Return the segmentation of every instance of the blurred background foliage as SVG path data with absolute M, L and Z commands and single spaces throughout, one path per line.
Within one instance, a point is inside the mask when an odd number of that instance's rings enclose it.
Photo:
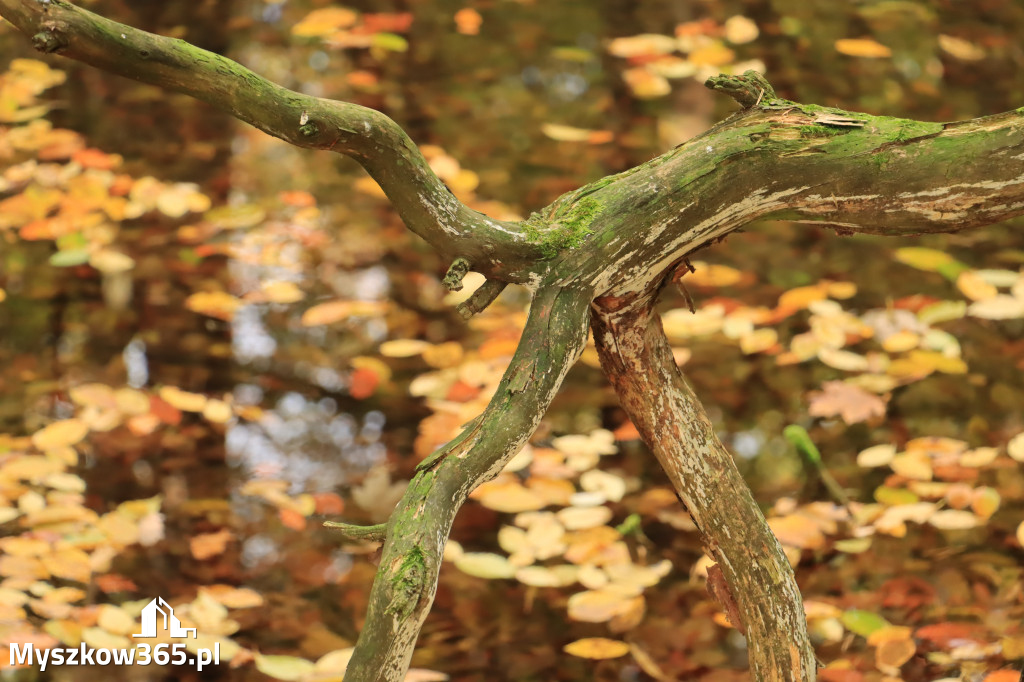
M 529 296 L 513 286 L 486 314 L 464 323 L 440 282 L 448 262 L 406 231 L 373 182 L 348 158 L 293 149 L 201 104 L 57 58 L 39 57 L 9 25 L 0 24 L 0 611 L 2 643 L 125 645 L 142 606 L 159 593 L 231 659 L 202 678 L 337 680 L 364 618 L 375 548 L 342 546 L 322 520 L 381 521 L 415 465 L 482 408 L 516 344 Z M 700 254 L 697 272 L 663 295 L 666 327 L 681 362 L 796 565 L 825 681 L 1016 680 L 1024 649 L 1024 473 L 1024 291 L 1019 220 L 973 232 L 911 239 L 850 238 L 787 222 L 762 222 Z M 381 109 L 405 128 L 458 198 L 494 217 L 521 218 L 577 186 L 636 165 L 700 133 L 736 107 L 701 86 L 706 76 L 754 68 L 765 72 L 781 97 L 879 114 L 942 122 L 1001 112 L 1024 105 L 1024 5 L 1015 0 L 826 2 L 822 0 L 354 2 L 344 6 L 316 0 L 156 2 L 95 1 L 81 4 L 123 23 L 177 37 L 232 57 L 288 88 Z M 745 644 L 704 589 L 707 564 L 697 533 L 603 380 L 589 349 L 524 453 L 459 514 L 433 612 L 424 627 L 411 680 L 747 680 Z M 180 668 L 86 669 L 4 670 L 3 679 L 198 679 Z M 804 427 L 822 460 L 802 458 L 782 434 L 791 422 Z M 829 494 L 820 465 L 847 491 L 848 505 Z

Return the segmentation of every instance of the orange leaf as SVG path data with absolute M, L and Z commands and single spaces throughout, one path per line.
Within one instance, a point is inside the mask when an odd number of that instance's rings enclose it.
M 303 531 L 306 527 L 306 518 L 300 513 L 292 509 L 279 509 L 278 516 L 283 526 L 296 531 Z
M 365 367 L 357 369 L 350 374 L 350 381 L 349 392 L 352 397 L 356 399 L 364 399 L 372 396 L 380 382 L 380 378 L 374 370 Z
M 458 32 L 465 35 L 477 35 L 483 20 L 480 14 L 475 9 L 469 8 L 463 8 L 455 13 L 454 19 Z
M 842 54 L 850 56 L 868 58 L 885 58 L 890 57 L 892 53 L 891 49 L 870 38 L 864 38 L 860 39 L 840 39 L 835 42 L 835 49 Z
M 190 551 L 193 557 L 201 561 L 222 554 L 225 550 L 229 541 L 233 539 L 234 535 L 229 529 L 223 529 L 213 533 L 201 534 L 194 536 L 190 539 Z
M 344 501 L 337 493 L 326 492 L 312 494 L 315 501 L 315 510 L 317 514 L 324 515 L 340 515 L 344 510 L 345 506 Z

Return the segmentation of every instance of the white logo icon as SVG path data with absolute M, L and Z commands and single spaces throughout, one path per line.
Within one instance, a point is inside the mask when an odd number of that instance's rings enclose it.
M 170 637 L 187 637 L 191 631 L 193 638 L 197 638 L 197 628 L 184 628 L 177 617 L 173 613 L 173 609 L 160 596 L 151 600 L 143 609 L 141 613 L 142 632 L 131 636 L 135 638 L 149 638 L 157 636 L 158 622 L 158 613 L 162 618 L 162 629 L 169 632 Z

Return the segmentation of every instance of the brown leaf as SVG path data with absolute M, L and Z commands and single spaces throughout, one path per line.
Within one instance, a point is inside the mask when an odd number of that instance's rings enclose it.
M 810 416 L 830 417 L 839 416 L 849 425 L 873 418 L 884 416 L 886 411 L 886 401 L 854 385 L 841 381 L 824 382 L 822 391 L 811 393 L 809 411 Z

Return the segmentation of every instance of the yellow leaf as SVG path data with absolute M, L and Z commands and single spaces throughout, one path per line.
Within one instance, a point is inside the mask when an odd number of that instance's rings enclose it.
M 858 454 L 856 459 L 858 466 L 868 468 L 884 466 L 890 463 L 893 459 L 896 453 L 896 447 L 890 444 L 882 444 L 870 447 L 862 451 Z
M 241 588 L 223 584 L 217 584 L 204 587 L 204 590 L 212 597 L 229 609 L 250 608 L 260 606 L 264 603 L 264 597 L 258 592 L 249 588 Z
M 221 424 L 227 423 L 233 417 L 233 412 L 230 405 L 223 401 L 218 399 L 208 399 L 202 410 L 203 417 L 209 421 L 214 423 Z
M 336 300 L 315 305 L 310 308 L 302 315 L 301 322 L 303 326 L 312 326 L 329 325 L 354 316 L 375 316 L 384 313 L 387 308 L 387 304 L 379 301 L 368 301 Z
M 1024 462 L 1024 431 L 1011 438 L 1007 445 L 1007 452 L 1010 457 L 1016 461 L 1020 462 Z
M 580 592 L 572 595 L 568 601 L 568 614 L 571 619 L 581 622 L 606 622 L 628 609 L 633 595 L 627 595 L 620 591 L 608 589 L 599 589 Z
M 772 327 L 756 329 L 752 332 L 741 337 L 740 342 L 740 349 L 745 354 L 751 354 L 765 351 L 776 345 L 778 338 L 777 331 Z
M 124 610 L 116 606 L 108 604 L 104 604 L 99 607 L 99 613 L 97 621 L 97 625 L 107 631 L 117 635 L 129 635 L 133 633 L 138 629 L 138 625 L 135 619 Z
M 122 388 L 115 391 L 114 396 L 116 407 L 123 413 L 127 415 L 133 415 L 148 414 L 150 410 L 150 399 L 145 393 L 131 388 Z
M 189 542 L 190 552 L 195 559 L 202 561 L 224 553 L 229 542 L 234 538 L 234 534 L 228 529 L 223 529 L 213 533 L 198 534 L 192 537 Z
M 997 448 L 989 447 L 981 447 L 964 452 L 960 458 L 960 465 L 965 467 L 978 468 L 985 466 L 995 460 L 998 454 Z
M 578 530 L 600 526 L 610 521 L 613 515 L 610 508 L 601 505 L 589 507 L 568 507 L 557 512 L 557 518 L 567 530 Z
M 740 282 L 743 276 L 741 271 L 733 267 L 717 264 L 709 264 L 701 262 L 693 262 L 694 271 L 685 275 L 684 284 L 708 287 L 725 287 L 734 285 Z
M 973 301 L 983 301 L 996 297 L 999 293 L 997 288 L 991 284 L 987 282 L 975 271 L 968 270 L 962 272 L 958 275 L 956 283 L 958 288 L 965 297 Z
M 778 303 L 778 308 L 793 310 L 801 310 L 807 308 L 811 303 L 826 299 L 827 288 L 819 285 L 798 287 L 784 292 L 780 297 Z
M 113 634 L 105 630 L 98 627 L 87 627 L 82 630 L 81 635 L 83 642 L 92 648 L 121 649 L 133 646 L 132 641 L 128 638 L 121 635 Z
M 933 472 L 931 460 L 925 453 L 919 452 L 907 452 L 896 456 L 890 461 L 890 466 L 894 472 L 906 478 L 917 480 L 931 480 L 933 476 Z
M 261 288 L 264 295 L 269 302 L 285 304 L 299 301 L 304 298 L 304 293 L 294 282 L 284 281 L 271 281 L 263 284 Z
M 88 426 L 79 419 L 69 419 L 51 423 L 33 435 L 31 441 L 38 450 L 46 450 L 74 445 L 82 440 L 88 433 Z
M 922 247 L 905 247 L 895 250 L 895 260 L 920 270 L 935 272 L 958 261 L 944 251 Z
M 479 578 L 490 579 L 505 579 L 514 577 L 516 568 L 510 564 L 508 558 L 497 554 L 489 553 L 478 553 L 466 552 L 454 560 L 455 566 L 465 573 Z
M 385 357 L 400 358 L 412 357 L 420 354 L 432 345 L 428 341 L 412 339 L 397 339 L 384 342 L 380 346 L 379 351 L 381 355 Z
M 789 516 L 772 518 L 768 520 L 769 525 L 781 543 L 802 549 L 817 549 L 824 546 L 825 538 L 819 526 L 811 519 L 800 514 L 794 514 Z
M 666 78 L 642 67 L 628 68 L 622 74 L 623 79 L 636 97 L 643 99 L 651 99 L 663 96 L 671 92 L 671 85 Z
M 724 27 L 724 32 L 726 40 L 734 44 L 743 44 L 751 42 L 759 36 L 759 29 L 754 21 L 742 15 L 735 15 L 726 20 Z
M 938 40 L 941 49 L 956 58 L 965 61 L 977 61 L 983 59 L 986 55 L 985 50 L 975 44 L 963 39 L 948 35 L 940 34 Z
M 328 7 L 312 11 L 297 24 L 293 26 L 291 31 L 293 35 L 303 37 L 318 37 L 330 35 L 341 29 L 350 27 L 356 23 L 358 15 L 355 11 L 342 7 Z
M 987 519 L 991 517 L 999 507 L 1001 502 L 1001 496 L 995 489 L 987 486 L 983 486 L 975 490 L 972 495 L 971 506 L 972 511 L 978 516 L 983 519 Z
M 875 655 L 876 663 L 880 669 L 884 670 L 888 668 L 896 669 L 900 667 L 912 658 L 916 652 L 916 645 L 912 638 L 886 640 L 881 643 L 876 650 Z
M 945 509 L 937 512 L 930 517 L 928 521 L 931 525 L 942 530 L 964 530 L 974 528 L 981 524 L 982 520 L 973 513 L 961 510 L 949 509 Z
M 1024 520 L 1019 525 L 1016 532 L 1016 537 L 1018 542 L 1021 547 L 1024 547 Z
M 1024 318 L 1024 298 L 1004 294 L 1000 294 L 981 301 L 975 301 L 968 306 L 967 313 L 972 316 L 984 319 L 999 320 Z
M 215 291 L 213 292 L 198 292 L 191 295 L 185 300 L 185 307 L 195 312 L 222 320 L 229 321 L 233 318 L 236 311 L 242 304 L 241 300 L 223 291 Z
M 834 299 L 841 300 L 852 298 L 857 293 L 857 285 L 851 282 L 841 281 L 835 282 L 828 282 L 826 286 L 826 290 L 829 297 Z
M 892 55 L 891 49 L 870 38 L 862 38 L 860 39 L 840 39 L 835 42 L 835 49 L 840 53 L 850 56 L 868 58 L 886 58 Z
M 103 249 L 90 255 L 89 262 L 90 266 L 99 271 L 106 274 L 113 274 L 130 271 L 135 265 L 135 261 L 130 257 L 122 253 L 108 249 Z
M 882 342 L 882 346 L 888 353 L 897 353 L 909 351 L 917 347 L 920 343 L 920 335 L 906 329 L 887 336 Z
M 579 142 L 584 142 L 588 140 L 593 131 L 589 129 L 578 128 L 565 125 L 549 123 L 545 123 L 541 125 L 541 131 L 548 137 L 556 141 Z
M 721 67 L 730 64 L 735 60 L 736 56 L 735 52 L 720 42 L 716 41 L 703 47 L 697 49 L 689 54 L 689 61 L 698 66 L 708 66 Z
M 643 34 L 634 36 L 615 38 L 608 44 L 608 52 L 615 56 L 624 58 L 647 57 L 672 53 L 676 50 L 677 42 L 673 37 L 657 34 Z
M 159 389 L 158 394 L 160 398 L 179 410 L 191 412 L 202 412 L 207 402 L 207 397 L 201 394 L 188 392 L 173 386 L 164 386 Z
M 630 646 L 626 642 L 604 638 L 597 637 L 578 640 L 566 645 L 562 649 L 571 655 L 582 658 L 598 660 L 616 658 L 626 655 L 630 650 Z
M 546 506 L 547 502 L 539 495 L 523 486 L 517 480 L 503 484 L 498 484 L 488 487 L 477 498 L 480 504 L 496 511 L 507 513 L 515 513 L 539 510 Z
M 261 672 L 270 677 L 288 682 L 299 680 L 313 672 L 315 668 L 313 663 L 305 659 L 290 656 L 278 655 L 264 655 L 257 653 L 255 657 L 256 668 Z

